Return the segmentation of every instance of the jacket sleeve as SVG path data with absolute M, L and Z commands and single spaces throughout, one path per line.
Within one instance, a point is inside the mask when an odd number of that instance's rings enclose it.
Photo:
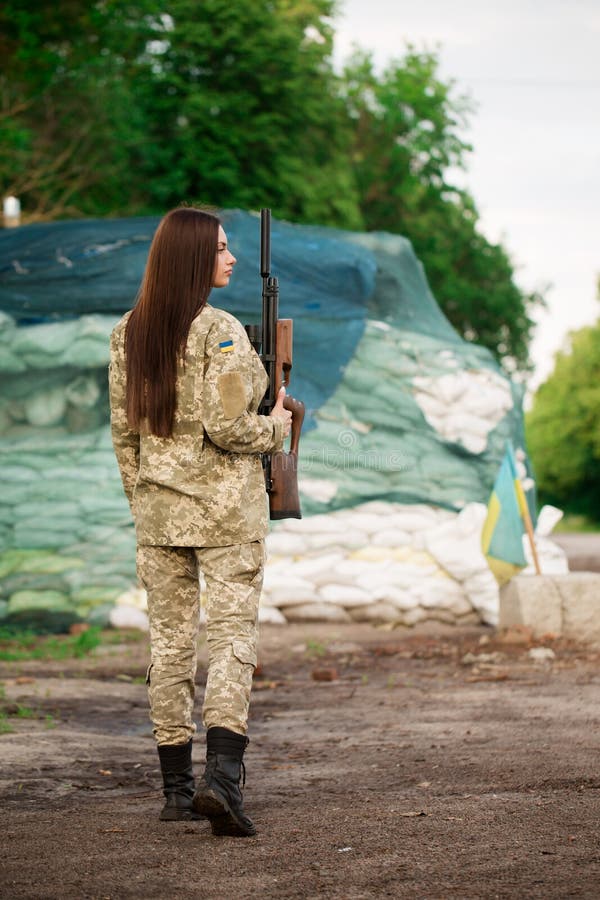
M 249 453 L 270 452 L 281 447 L 283 442 L 283 423 L 271 417 L 257 414 L 251 410 L 258 405 L 254 393 L 253 369 L 256 364 L 256 355 L 250 344 L 245 331 L 239 323 L 225 320 L 216 323 L 208 333 L 205 349 L 206 363 L 203 400 L 203 426 L 211 441 L 223 450 L 239 453 Z
M 111 347 L 109 371 L 109 387 L 111 418 L 111 432 L 113 444 L 126 496 L 131 507 L 133 503 L 133 494 L 139 471 L 139 455 L 140 441 L 139 434 L 130 429 L 127 422 L 125 389 L 126 383 L 126 375 L 124 350 L 121 342 L 114 332 L 111 338 Z

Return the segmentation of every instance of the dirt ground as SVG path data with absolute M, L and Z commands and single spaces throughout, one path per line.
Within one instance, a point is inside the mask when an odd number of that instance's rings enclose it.
M 259 830 L 256 838 L 214 838 L 207 823 L 160 823 L 160 772 L 148 720 L 145 688 L 146 638 L 109 634 L 93 654 L 80 660 L 0 663 L 4 708 L 13 731 L 0 736 L 2 827 L 0 831 L 0 896 L 8 898 L 261 898 L 537 898 L 600 897 L 600 789 L 598 715 L 599 651 L 550 639 L 533 642 L 520 630 L 501 636 L 485 626 L 463 631 L 440 625 L 393 631 L 367 626 L 298 625 L 262 628 L 260 662 L 253 699 L 245 803 Z M 532 646 L 552 649 L 555 658 L 531 659 Z M 201 731 L 194 748 L 198 768 L 204 752 Z M 199 667 L 198 714 L 201 701 L 203 666 Z

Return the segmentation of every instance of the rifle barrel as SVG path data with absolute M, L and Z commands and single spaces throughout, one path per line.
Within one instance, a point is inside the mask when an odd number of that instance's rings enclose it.
M 260 260 L 261 276 L 265 278 L 269 277 L 271 264 L 271 249 L 270 245 L 271 227 L 271 210 L 267 208 L 261 208 L 261 224 L 260 231 L 261 237 Z

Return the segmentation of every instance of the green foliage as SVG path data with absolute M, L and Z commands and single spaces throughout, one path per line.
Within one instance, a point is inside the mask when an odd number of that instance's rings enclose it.
M 7 703 L 6 693 L 4 684 L 0 682 L 0 734 L 11 733 L 13 729 L 9 721 L 9 716 L 14 716 L 18 718 L 36 718 L 36 712 L 29 707 L 24 706 L 20 704 L 12 704 Z
M 306 643 L 306 656 L 320 658 L 327 654 L 327 649 L 325 645 L 321 642 L 315 639 L 308 639 Z
M 9 0 L 0 10 L 1 52 L 7 63 L 0 84 L 2 98 L 0 176 L 2 192 L 20 195 L 29 221 L 78 215 L 161 211 L 184 200 L 224 206 L 260 207 L 267 197 L 277 216 L 360 228 L 356 190 L 348 157 L 350 131 L 331 63 L 333 0 L 239 0 L 234 4 L 220 0 L 172 0 L 167 9 L 156 0 L 82 2 L 66 0 L 54 5 L 46 0 Z
M 107 0 L 90 4 L 72 0 L 55 3 L 44 0 L 7 0 L 0 9 L 0 53 L 4 64 L 0 82 L 1 111 L 0 116 L 0 185 L 5 196 L 8 192 L 19 196 L 28 212 L 28 221 L 118 210 L 130 167 L 129 146 L 138 139 L 136 109 L 131 76 L 139 57 L 156 28 L 148 14 L 156 4 L 148 0 L 132 3 Z
M 463 137 L 471 107 L 463 97 L 455 97 L 453 84 L 439 78 L 437 55 L 410 48 L 378 76 L 368 53 L 356 53 L 341 77 L 334 72 L 331 59 L 336 0 L 173 0 L 166 6 L 158 0 L 59 0 L 8 0 L 0 8 L 0 52 L 4 63 L 0 81 L 0 190 L 21 197 L 26 222 L 87 215 L 127 215 L 157 213 L 183 202 L 252 209 L 268 204 L 279 218 L 351 229 L 387 230 L 410 237 L 443 310 L 460 333 L 489 347 L 504 362 L 526 368 L 532 309 L 541 297 L 523 294 L 514 283 L 511 262 L 502 246 L 488 242 L 478 229 L 478 214 L 470 194 L 453 186 L 448 173 L 463 166 L 470 148 Z
M 594 533 L 598 532 L 599 525 L 598 521 L 593 520 L 587 516 L 580 514 L 566 514 L 557 524 L 553 530 L 553 534 L 562 533 L 566 534 L 571 533 Z
M 230 0 L 172 0 L 162 42 L 153 57 L 153 78 L 141 85 L 137 97 L 149 124 L 148 140 L 138 145 L 139 169 L 145 173 L 146 191 L 163 207 L 187 198 L 226 207 L 259 208 L 267 196 L 275 214 L 298 221 L 320 221 L 326 224 L 359 225 L 357 197 L 348 158 L 350 136 L 343 103 L 337 95 L 336 80 L 330 62 L 333 32 L 328 18 L 334 9 L 331 0 L 239 0 L 232 6 Z
M 514 283 L 511 262 L 502 246 L 490 243 L 478 229 L 478 213 L 470 194 L 452 185 L 448 172 L 465 167 L 465 155 L 472 149 L 461 137 L 471 109 L 466 97 L 455 98 L 453 83 L 442 82 L 437 75 L 438 58 L 430 52 L 418 52 L 408 46 L 404 57 L 391 63 L 380 76 L 375 74 L 371 54 L 357 52 L 345 70 L 346 95 L 350 113 L 356 123 L 353 156 L 363 218 L 368 230 L 383 229 L 408 236 L 424 266 L 435 297 L 454 327 L 468 339 L 486 346 L 510 366 L 527 366 L 528 345 L 533 325 L 531 310 L 542 298 L 538 295 L 524 295 Z
M 568 511 L 588 516 L 596 522 L 600 521 L 600 420 L 598 413 L 600 406 L 600 322 L 570 334 L 570 348 L 557 354 L 553 373 L 536 393 L 531 411 L 526 418 L 527 441 L 537 480 L 541 500 L 562 506 Z
M 101 642 L 101 630 L 96 627 L 92 627 L 75 636 L 62 636 L 42 638 L 32 632 L 23 632 L 17 633 L 5 628 L 0 629 L 0 660 L 13 662 L 37 659 L 48 659 L 63 660 L 73 658 L 82 658 L 92 652 Z
M 8 720 L 8 717 L 6 713 L 0 710 L 0 734 L 12 733 L 14 730 Z

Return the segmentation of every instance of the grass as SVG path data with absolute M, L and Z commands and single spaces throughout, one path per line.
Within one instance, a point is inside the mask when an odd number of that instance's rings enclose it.
M 8 708 L 2 705 L 7 703 L 6 692 L 4 684 L 0 682 L 0 734 L 10 733 L 14 731 L 10 721 L 11 718 L 28 719 L 43 719 L 45 727 L 49 729 L 55 727 L 56 723 L 53 715 L 49 714 L 44 715 L 32 708 L 19 703 L 13 704 Z
M 325 645 L 317 640 L 309 639 L 306 643 L 306 653 L 310 656 L 319 658 L 325 656 L 327 652 L 327 649 Z
M 0 629 L 0 661 L 12 662 L 39 659 L 49 659 L 62 660 L 74 658 L 82 658 L 90 654 L 102 642 L 101 629 L 97 627 L 92 627 L 76 635 L 54 636 L 44 637 L 25 631 L 16 633 L 6 629 Z
M 11 725 L 5 712 L 0 711 L 0 734 L 5 734 L 13 732 L 14 730 Z

